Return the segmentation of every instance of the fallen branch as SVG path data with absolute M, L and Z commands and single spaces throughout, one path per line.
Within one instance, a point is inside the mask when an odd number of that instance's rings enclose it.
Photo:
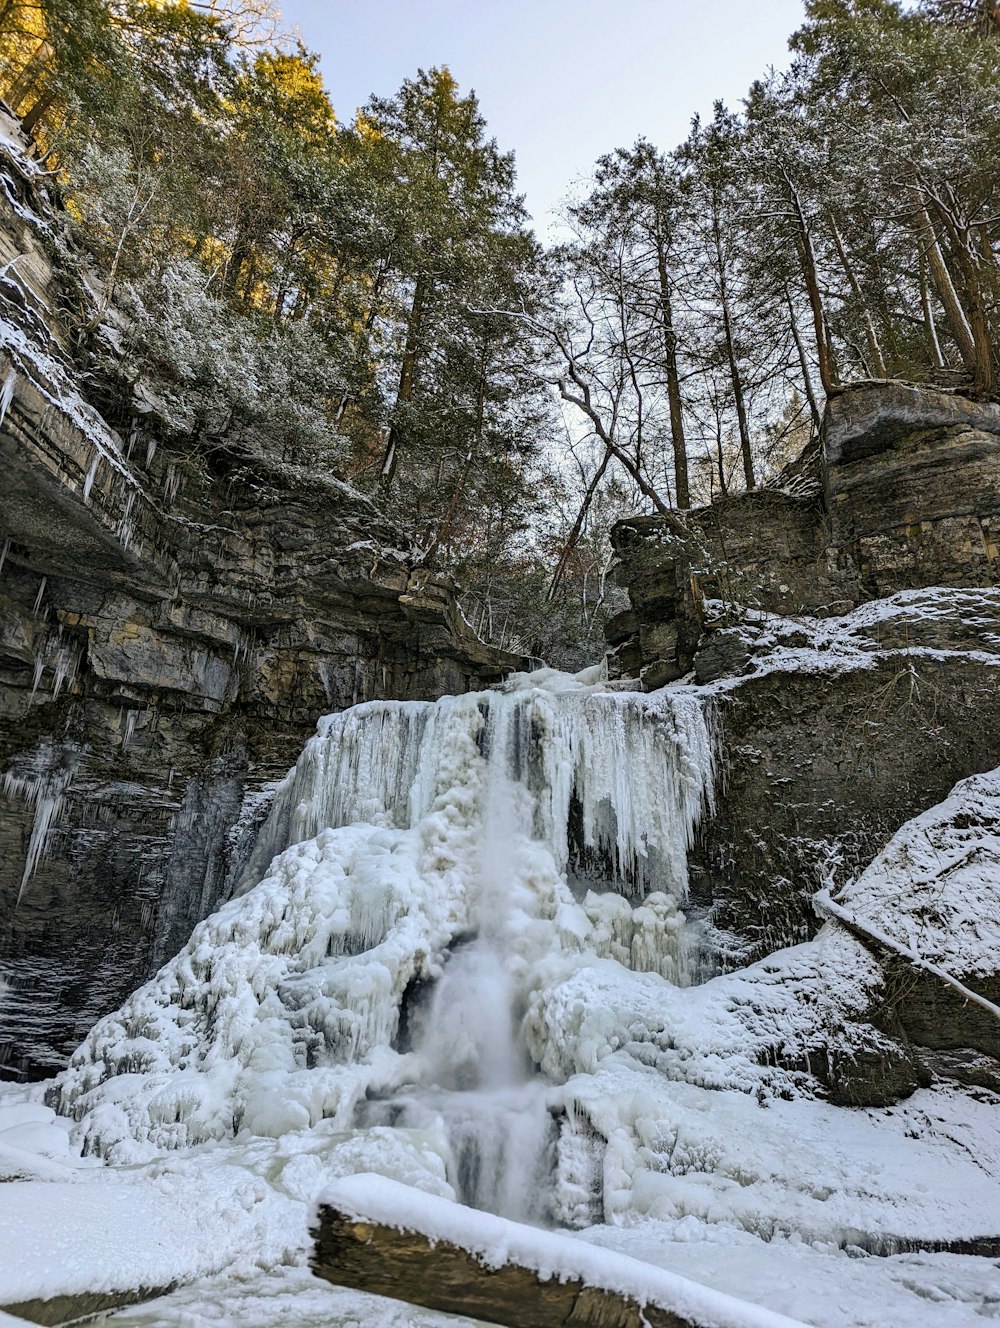
M 813 896 L 813 903 L 818 913 L 840 922 L 851 930 L 874 941 L 879 945 L 904 959 L 912 966 L 928 973 L 954 989 L 965 999 L 979 1005 L 1000 1021 L 1000 1007 L 965 985 L 946 970 L 921 957 L 912 949 L 894 940 L 879 929 L 859 919 L 833 900 L 828 889 L 822 889 Z

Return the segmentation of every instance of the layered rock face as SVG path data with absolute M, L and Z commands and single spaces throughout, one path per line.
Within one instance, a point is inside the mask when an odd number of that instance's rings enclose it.
M 348 486 L 320 476 L 244 468 L 185 498 L 178 457 L 149 439 L 121 439 L 81 397 L 58 314 L 62 293 L 44 241 L 50 226 L 29 161 L 13 147 L 0 198 L 0 343 L 5 351 L 0 392 L 0 817 L 0 1073 L 50 1073 L 88 1028 L 186 940 L 192 927 L 228 892 L 266 805 L 268 787 L 291 767 L 320 715 L 370 698 L 425 699 L 487 685 L 522 662 L 487 649 L 466 626 L 449 582 L 414 570 L 401 538 Z
M 813 936 L 819 924 L 812 897 L 822 886 L 836 891 L 859 875 L 903 823 L 944 799 L 956 782 L 1000 763 L 1000 597 L 996 532 L 1000 525 L 1000 407 L 901 385 L 879 384 L 850 389 L 830 402 L 820 445 L 773 489 L 732 497 L 679 519 L 643 518 L 620 524 L 613 535 L 633 609 L 610 626 L 611 670 L 653 688 L 690 672 L 716 712 L 722 770 L 715 818 L 705 823 L 693 866 L 693 899 L 704 909 L 735 966 Z M 1000 1065 L 976 1060 L 986 1048 L 980 1025 L 991 1029 L 990 1054 L 1000 1054 L 992 1016 L 958 1017 L 961 998 L 932 980 L 916 982 L 907 961 L 878 952 L 887 972 L 880 1008 L 871 1012 L 885 1054 L 842 1062 L 832 1089 L 845 1101 L 883 1103 L 916 1085 L 911 1066 L 943 1051 L 955 1066 L 974 1061 L 976 1081 L 994 1087 Z M 971 988 L 996 998 L 1000 964 L 967 974 Z M 916 1062 L 905 1048 L 922 1047 Z
M 608 624 L 612 675 L 640 678 L 649 688 L 683 676 L 693 666 L 705 629 L 704 599 L 719 601 L 723 610 L 832 616 L 899 591 L 929 586 L 988 587 L 1000 582 L 1000 406 L 897 383 L 879 383 L 847 388 L 829 402 L 820 442 L 778 477 L 775 487 L 727 497 L 680 517 L 642 517 L 619 523 L 612 537 L 633 611 Z M 712 670 L 706 661 L 699 671 L 699 681 Z M 708 618 L 719 619 L 715 604 Z

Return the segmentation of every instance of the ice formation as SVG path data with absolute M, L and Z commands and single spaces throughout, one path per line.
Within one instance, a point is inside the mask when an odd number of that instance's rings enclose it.
M 427 703 L 371 702 L 323 719 L 295 768 L 281 788 L 243 880 L 253 885 L 276 852 L 332 826 L 372 821 L 402 827 L 417 824 L 441 792 L 439 755 L 452 730 L 460 730 L 482 750 L 481 779 L 510 778 L 531 794 L 530 822 L 521 829 L 548 847 L 560 872 L 571 864 L 573 821 L 582 837 L 576 858 L 601 857 L 625 893 L 644 894 L 653 884 L 681 898 L 686 890 L 686 855 L 694 825 L 711 791 L 711 742 L 699 700 L 681 691 L 657 694 L 653 700 L 633 693 L 612 693 L 549 669 L 516 677 L 505 692 L 488 692 Z
M 66 796 L 71 787 L 79 759 L 79 751 L 73 743 L 54 744 L 46 740 L 14 764 L 0 779 L 0 790 L 8 797 L 19 797 L 32 809 L 33 813 L 23 872 L 16 903 L 20 903 L 26 888 L 45 854 L 50 835 L 59 822 Z M 56 693 L 62 677 L 57 673 L 54 686 Z M 61 656 L 59 664 L 64 670 L 69 666 Z
M 325 720 L 275 795 L 239 894 L 197 927 L 187 947 L 115 1014 L 99 1022 L 50 1092 L 49 1102 L 76 1118 L 75 1143 L 117 1164 L 147 1164 L 173 1150 L 273 1148 L 304 1156 L 302 1194 L 326 1175 L 373 1170 L 515 1220 L 574 1228 L 653 1222 L 668 1227 L 724 1228 L 760 1240 L 804 1240 L 889 1253 L 940 1229 L 952 1237 L 977 1237 L 1000 1171 L 1000 1137 L 989 1112 L 939 1088 L 888 1112 L 851 1112 L 825 1104 L 811 1058 L 853 1055 L 851 1039 L 884 980 L 878 961 L 844 928 L 829 922 L 813 941 L 705 981 L 700 930 L 686 915 L 686 854 L 698 817 L 712 798 L 712 743 L 701 692 L 681 686 L 646 696 L 609 690 L 596 679 L 540 671 L 495 690 L 429 703 L 369 703 Z M 929 1178 L 920 1194 L 910 1184 L 917 1171 Z M 976 1138 L 974 1163 L 961 1140 Z
M 949 1328 L 968 1328 L 982 1306 L 996 1303 L 988 1261 L 901 1253 L 928 1241 L 988 1236 L 1000 1169 L 1000 1132 L 993 1103 L 941 1084 L 887 1110 L 851 1110 L 824 1103 L 815 1065 L 853 1054 L 850 1032 L 864 1025 L 885 978 L 880 962 L 844 927 L 829 921 L 814 940 L 732 973 L 714 972 L 686 895 L 686 848 L 713 786 L 712 743 L 701 690 L 678 686 L 646 697 L 543 671 L 488 692 L 431 703 L 370 703 L 324 720 L 292 773 L 278 787 L 237 895 L 197 927 L 185 949 L 93 1032 L 48 1091 L 48 1102 L 76 1119 L 70 1137 L 83 1159 L 64 1154 L 65 1133 L 36 1104 L 0 1143 L 0 1160 L 31 1179 L 0 1194 L 0 1237 L 30 1251 L 55 1210 L 95 1213 L 98 1221 L 60 1229 L 60 1257 L 40 1267 L 25 1256 L 17 1287 L 61 1293 L 87 1287 L 205 1281 L 125 1316 L 143 1324 L 213 1320 L 244 1323 L 280 1302 L 286 1322 L 361 1322 L 378 1312 L 344 1291 L 319 1306 L 294 1266 L 305 1256 L 308 1208 L 334 1178 L 375 1172 L 421 1191 L 522 1222 L 576 1229 L 588 1240 L 757 1299 L 813 1323 L 842 1328 L 847 1302 L 856 1325 L 922 1321 L 923 1306 L 942 1299 Z M 993 880 L 1000 771 L 961 784 L 949 801 L 904 829 L 841 899 L 853 913 L 943 963 L 993 948 L 995 928 L 977 919 L 975 900 Z M 109 1235 L 124 1213 L 139 1234 L 140 1252 L 126 1259 Z M 144 1234 L 177 1217 L 177 1237 L 159 1245 Z M 816 1303 L 801 1290 L 816 1280 L 837 1292 Z M 895 883 L 905 867 L 912 889 L 901 903 Z M 182 1237 L 203 1223 L 212 1241 Z
M 618 970 L 642 969 L 671 984 L 686 982 L 696 933 L 685 927 L 686 855 L 698 816 L 712 794 L 712 743 L 701 704 L 683 689 L 648 697 L 605 691 L 595 678 L 571 679 L 548 670 L 516 679 L 505 688 L 429 703 L 370 703 L 325 719 L 277 795 L 246 876 L 264 877 L 198 926 L 185 950 L 114 1014 L 97 1025 L 60 1080 L 53 1100 L 78 1118 L 85 1147 L 121 1163 L 243 1132 L 274 1137 L 326 1121 L 341 1129 L 392 1126 L 446 1137 L 452 1188 L 471 1201 L 518 1217 L 551 1218 L 551 1201 L 534 1180 L 553 1165 L 556 1126 L 519 1028 L 537 985 L 550 980 L 549 966 L 606 957 Z

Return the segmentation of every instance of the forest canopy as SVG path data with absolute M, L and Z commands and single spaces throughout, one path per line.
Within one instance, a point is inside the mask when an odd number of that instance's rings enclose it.
M 122 430 L 142 429 L 174 452 L 193 486 L 250 466 L 305 486 L 324 475 L 358 488 L 409 533 L 418 563 L 456 573 L 470 619 L 486 639 L 561 663 L 585 662 L 612 607 L 606 534 L 611 522 L 639 511 L 682 511 L 728 493 L 768 483 L 817 436 L 826 397 L 852 381 L 895 378 L 996 397 L 1000 330 L 1000 8 L 987 0 L 809 0 L 788 69 L 759 79 L 738 109 L 719 104 L 674 147 L 638 140 L 602 157 L 565 217 L 565 242 L 545 251 L 533 233 L 517 188 L 514 158 L 492 139 L 476 98 L 446 67 L 415 71 L 393 97 L 373 97 L 350 119 L 324 86 L 317 55 L 283 35 L 279 13 L 263 0 L 0 0 L 0 93 L 22 120 L 64 204 L 69 240 L 87 272 L 71 317 L 78 361 L 94 400 Z

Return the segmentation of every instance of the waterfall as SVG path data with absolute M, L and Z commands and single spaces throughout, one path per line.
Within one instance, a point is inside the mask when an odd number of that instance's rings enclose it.
M 605 691 L 551 670 L 516 676 L 505 689 L 427 702 L 370 702 L 324 718 L 280 790 L 239 884 L 240 892 L 255 885 L 274 856 L 287 846 L 312 837 L 325 828 L 365 822 L 406 828 L 419 822 L 442 790 L 440 752 L 454 730 L 465 730 L 481 749 L 491 785 L 508 777 L 534 796 L 532 833 L 550 849 L 561 871 L 602 858 L 606 875 L 626 894 L 643 894 L 653 887 L 683 899 L 687 886 L 686 856 L 692 833 L 712 789 L 712 747 L 699 700 L 679 690 L 653 695 Z
M 555 1202 L 545 1181 L 562 1156 L 567 1174 L 586 1173 L 587 1159 L 554 1117 L 547 1080 L 529 1054 L 523 1026 L 533 993 L 595 957 L 683 985 L 690 969 L 691 928 L 685 925 L 686 856 L 698 818 L 712 797 L 712 746 L 699 699 L 682 688 L 644 696 L 608 690 L 591 674 L 572 677 L 546 670 L 515 677 L 501 688 L 429 703 L 372 702 L 324 719 L 277 793 L 235 897 L 196 928 L 187 946 L 117 1012 L 98 1023 L 57 1083 L 52 1102 L 77 1117 L 84 1147 L 121 1162 L 242 1132 L 275 1136 L 296 1129 L 402 1130 L 439 1141 L 453 1191 L 470 1204 L 531 1221 L 560 1220 L 568 1201 Z

